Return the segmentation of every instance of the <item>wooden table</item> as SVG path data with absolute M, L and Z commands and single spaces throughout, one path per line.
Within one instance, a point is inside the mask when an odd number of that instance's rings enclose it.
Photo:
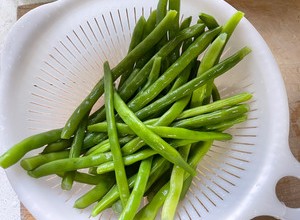
M 245 12 L 245 17 L 253 24 L 263 37 L 271 49 L 280 68 L 284 79 L 289 99 L 290 119 L 290 129 L 289 144 L 294 155 L 300 162 L 300 58 L 300 0 L 263 0 L 259 1 L 249 0 L 225 0 L 237 9 Z M 283 201 L 288 207 L 300 207 L 300 180 L 293 178 L 283 178 L 277 186 L 277 194 L 281 201 Z M 35 4 L 31 5 L 18 6 L 17 16 L 20 17 L 32 9 L 39 6 L 41 4 Z M 34 219 L 23 205 L 21 205 L 21 220 L 34 220 Z M 270 217 L 258 217 L 261 220 L 274 219 Z

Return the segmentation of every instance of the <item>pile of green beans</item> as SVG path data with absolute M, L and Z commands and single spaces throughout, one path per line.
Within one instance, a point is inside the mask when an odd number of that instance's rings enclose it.
M 248 119 L 249 106 L 246 102 L 253 98 L 250 93 L 245 92 L 222 98 L 213 80 L 223 74 L 243 60 L 252 50 L 246 46 L 223 60 L 220 58 L 229 39 L 244 14 L 237 11 L 222 27 L 212 15 L 200 13 L 197 21 L 193 25 L 191 16 L 180 22 L 180 0 L 159 0 L 156 10 L 153 10 L 147 19 L 142 16 L 137 22 L 133 32 L 127 55 L 118 65 L 111 69 L 108 62 L 103 63 L 103 76 L 70 117 L 63 128 L 56 129 L 31 136 L 14 145 L 0 157 L 0 167 L 7 168 L 20 161 L 20 165 L 31 177 L 38 178 L 49 175 L 61 177 L 61 189 L 71 190 L 74 182 L 92 185 L 90 190 L 76 200 L 74 207 L 80 209 L 93 205 L 91 216 L 96 216 L 105 209 L 114 207 L 119 213 L 119 219 L 155 219 L 161 208 L 161 219 L 173 219 L 179 202 L 183 199 L 196 173 L 197 165 L 212 146 L 213 141 L 226 141 L 232 139 L 232 135 L 225 132 L 229 128 Z M 97 111 L 91 112 L 94 105 L 103 94 L 105 102 Z M 23 158 L 27 152 L 41 148 L 41 152 L 34 156 Z M 147 197 L 148 203 L 138 212 L 142 199 Z M 119 84 L 115 86 L 114 81 L 120 77 Z M 88 168 L 86 172 L 80 170 Z

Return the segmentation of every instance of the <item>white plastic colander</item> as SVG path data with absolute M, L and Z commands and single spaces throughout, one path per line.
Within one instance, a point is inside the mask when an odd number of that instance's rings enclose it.
M 135 0 L 89 0 L 85 1 L 75 0 L 60 0 L 35 9 L 21 18 L 10 32 L 3 51 L 0 94 L 1 98 L 0 126 L 1 132 L 1 153 L 20 140 L 30 135 L 55 128 L 62 127 L 75 108 L 88 93 L 102 75 L 102 63 L 107 60 L 113 68 L 126 54 L 134 26 L 138 18 L 143 14 L 146 18 L 157 5 L 157 1 Z M 223 97 L 245 91 L 250 92 L 255 96 L 250 104 L 251 109 L 248 121 L 229 130 L 233 137 L 232 141 L 215 143 L 198 167 L 198 173 L 185 199 L 179 206 L 176 219 L 249 219 L 261 215 L 268 215 L 283 219 L 299 219 L 300 210 L 288 208 L 277 199 L 275 192 L 276 183 L 284 176 L 294 176 L 300 179 L 300 166 L 289 150 L 288 143 L 289 120 L 287 98 L 281 74 L 268 47 L 256 30 L 247 20 L 243 19 L 228 44 L 225 57 L 247 45 L 254 51 L 237 66 L 216 81 Z M 15 165 L 7 170 L 7 175 L 14 189 L 22 202 L 36 218 L 44 220 L 89 219 L 91 208 L 81 211 L 72 207 L 75 200 L 91 187 L 77 184 L 70 192 L 61 191 L 60 180 L 54 176 L 35 179 L 28 176 L 19 165 Z M 181 8 L 182 17 L 194 16 L 194 22 L 199 12 L 205 12 L 216 17 L 222 25 L 236 10 L 222 0 L 183 0 Z M 116 219 L 112 211 L 108 210 L 94 219 Z

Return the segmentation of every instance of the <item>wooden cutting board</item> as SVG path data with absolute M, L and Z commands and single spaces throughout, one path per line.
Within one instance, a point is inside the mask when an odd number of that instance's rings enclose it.
M 226 1 L 239 10 L 245 12 L 245 17 L 253 24 L 263 37 L 269 46 L 273 53 L 282 73 L 285 83 L 289 100 L 290 118 L 290 129 L 289 144 L 294 155 L 300 162 L 300 58 L 300 0 L 268 0 L 260 1 L 238 0 L 228 0 Z M 279 182 L 276 189 L 278 197 L 290 207 L 300 207 L 300 180 L 293 178 L 285 178 Z M 32 9 L 41 5 L 42 4 L 33 4 L 27 5 L 19 6 L 17 10 L 17 17 L 19 18 Z M 21 219 L 24 220 L 35 220 L 23 205 L 21 205 Z M 261 220 L 274 219 L 269 217 L 255 218 Z

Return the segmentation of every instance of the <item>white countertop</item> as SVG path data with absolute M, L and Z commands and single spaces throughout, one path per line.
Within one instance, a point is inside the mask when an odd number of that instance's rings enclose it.
M 0 219 L 15 220 L 20 220 L 20 204 L 18 199 L 15 193 L 11 187 L 4 170 L 0 167 L 0 196 L 1 194 L 0 201 Z M 0 0 L 0 56 L 3 46 L 4 42 L 8 32 L 16 20 L 16 8 L 18 3 L 17 0 Z M 0 67 L 0 78 L 1 76 L 1 65 Z M 1 149 L 0 153 L 3 153 Z

